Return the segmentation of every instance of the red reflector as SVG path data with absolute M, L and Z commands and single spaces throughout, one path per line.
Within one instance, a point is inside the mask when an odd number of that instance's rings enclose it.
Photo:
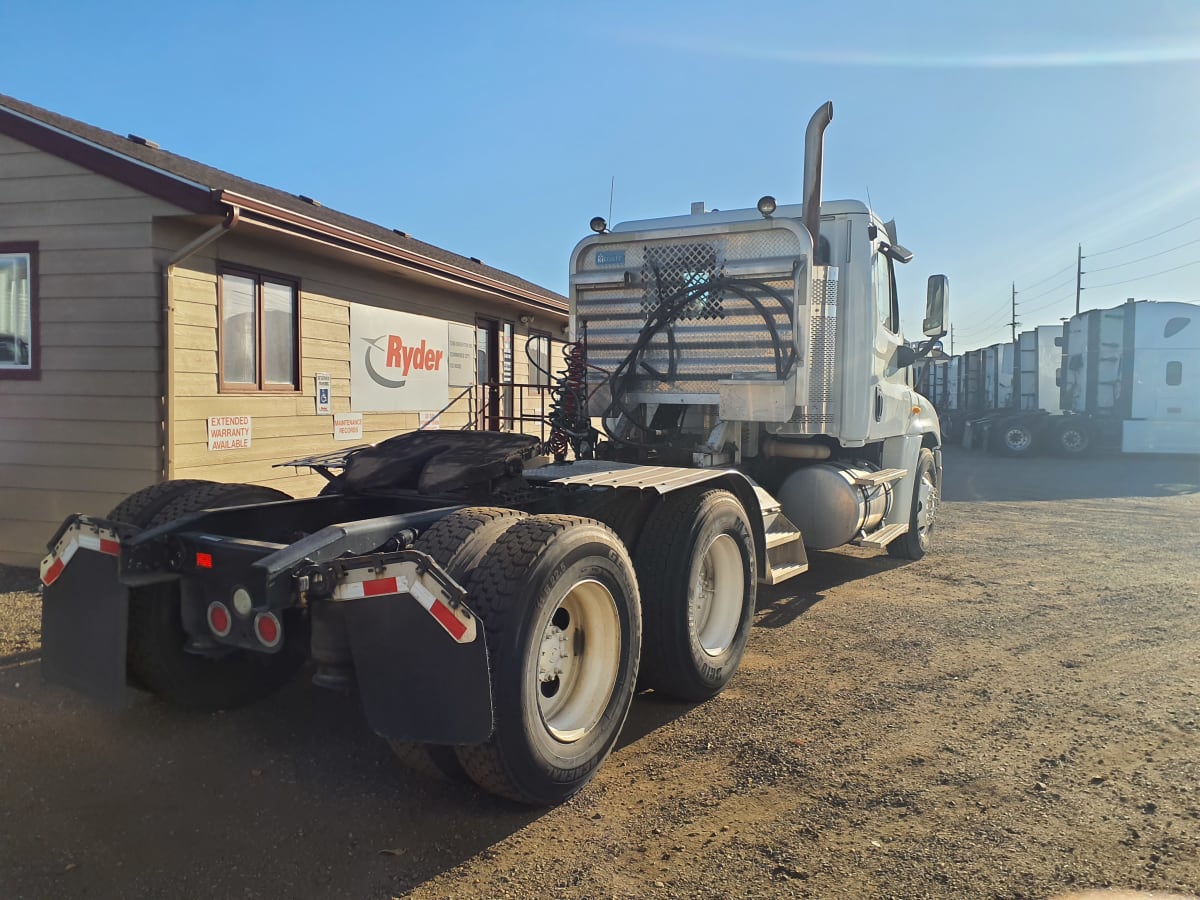
M 279 642 L 280 636 L 280 622 L 272 613 L 258 615 L 255 620 L 255 627 L 258 638 L 265 646 L 273 646 Z
M 214 602 L 209 605 L 208 612 L 208 620 L 210 628 L 217 636 L 224 637 L 230 633 L 232 622 L 229 610 L 222 603 Z
M 211 554 L 196 552 L 196 566 L 200 568 L 213 569 L 213 562 Z
M 43 577 L 43 583 L 48 586 L 55 582 L 65 568 L 61 558 L 56 558 Z

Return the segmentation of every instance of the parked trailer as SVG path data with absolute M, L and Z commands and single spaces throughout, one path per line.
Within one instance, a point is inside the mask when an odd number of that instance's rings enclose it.
M 815 113 L 806 134 L 804 205 L 779 206 L 767 196 L 751 209 L 627 223 L 611 229 L 599 218 L 571 257 L 571 329 L 565 374 L 554 388 L 551 440 L 491 432 L 415 432 L 369 446 L 285 463 L 311 467 L 329 480 L 319 497 L 295 500 L 265 487 L 171 480 L 134 493 L 103 518 L 71 515 L 57 531 L 43 565 L 43 669 L 47 677 L 113 703 L 123 701 L 127 677 L 165 699 L 194 709 L 226 709 L 267 695 L 310 661 L 316 684 L 359 693 L 369 723 L 415 769 L 471 779 L 489 791 L 530 804 L 559 803 L 586 785 L 616 742 L 637 684 L 691 702 L 719 693 L 739 667 L 750 632 L 758 583 L 779 583 L 808 569 L 807 549 L 857 544 L 915 560 L 930 549 L 941 478 L 940 426 L 930 403 L 908 386 L 908 370 L 944 333 L 948 287 L 942 275 L 929 278 L 924 342 L 914 350 L 901 337 L 893 266 L 912 257 L 864 203 L 821 203 L 821 146 L 832 103 Z
M 974 419 L 970 425 L 987 435 L 984 444 L 996 452 L 1021 456 L 1042 449 L 1074 457 L 1097 449 L 1149 453 L 1200 453 L 1200 407 L 1197 375 L 1200 371 L 1200 305 L 1180 302 L 1132 301 L 1113 308 L 1084 311 L 1061 326 L 1041 326 L 1020 336 L 1013 409 Z

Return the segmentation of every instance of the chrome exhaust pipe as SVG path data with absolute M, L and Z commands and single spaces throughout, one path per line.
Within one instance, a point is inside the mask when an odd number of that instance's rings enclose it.
M 812 238 L 815 254 L 819 237 L 822 184 L 823 134 L 833 117 L 833 101 L 828 101 L 816 110 L 806 128 L 803 177 L 803 211 L 804 223 Z

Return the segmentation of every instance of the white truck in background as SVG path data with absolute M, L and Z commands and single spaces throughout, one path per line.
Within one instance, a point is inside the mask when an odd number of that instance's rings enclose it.
M 1048 325 L 1024 332 L 1018 337 L 1010 402 L 1002 405 L 969 404 L 963 443 L 1016 457 L 1045 450 L 1067 456 L 1079 456 L 1098 449 L 1134 453 L 1200 453 L 1200 304 L 1131 300 L 1114 308 L 1083 311 L 1060 326 Z M 968 351 L 959 366 L 974 371 L 974 357 L 987 351 Z

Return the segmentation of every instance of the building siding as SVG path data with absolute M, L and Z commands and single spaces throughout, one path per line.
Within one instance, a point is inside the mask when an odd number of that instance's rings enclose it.
M 0 382 L 0 562 L 33 566 L 43 554 L 43 543 L 67 514 L 78 511 L 104 513 L 129 492 L 156 480 L 160 467 L 160 282 L 150 245 L 152 217 L 179 213 L 175 207 L 0 134 L 0 241 L 35 241 L 39 246 L 40 379 Z
M 526 327 L 518 323 L 516 313 L 464 295 L 294 250 L 262 238 L 250 230 L 234 230 L 175 269 L 172 285 L 176 342 L 173 361 L 175 387 L 172 407 L 174 442 L 172 460 L 174 477 L 250 482 L 267 485 L 297 496 L 311 496 L 325 484 L 324 479 L 303 469 L 275 468 L 275 463 L 302 456 L 338 450 L 348 445 L 332 438 L 332 416 L 315 414 L 315 374 L 330 374 L 333 413 L 350 412 L 350 304 L 359 303 L 474 325 L 476 314 L 514 322 L 514 382 L 524 382 L 529 374 L 525 353 Z M 220 393 L 218 389 L 217 272 L 223 264 L 295 278 L 300 282 L 301 386 L 300 393 Z M 207 445 L 206 418 L 225 415 L 252 416 L 252 446 L 248 449 L 209 451 Z M 372 443 L 420 427 L 418 412 L 364 413 L 364 442 Z M 155 252 L 162 261 L 199 232 L 176 221 L 159 221 L 154 228 Z M 441 429 L 462 428 L 470 423 L 469 404 L 462 398 L 438 417 Z M 558 333 L 566 317 L 545 318 L 532 326 Z M 451 387 L 444 402 L 452 401 L 463 389 Z
M 66 516 L 78 512 L 102 516 L 126 495 L 160 479 L 164 473 L 162 400 L 165 378 L 162 314 L 165 264 L 184 246 L 208 228 L 175 206 L 0 134 L 0 241 L 38 243 L 39 378 L 0 381 L 0 564 L 37 565 L 45 551 L 44 543 Z M 347 447 L 332 438 L 332 417 L 316 415 L 314 378 L 319 371 L 331 375 L 334 412 L 350 411 L 350 303 L 378 306 L 473 325 L 477 315 L 514 323 L 513 376 L 517 384 L 530 379 L 520 312 L 471 289 L 416 282 L 373 260 L 352 261 L 297 238 L 266 234 L 244 225 L 178 265 L 170 282 L 174 324 L 171 468 L 173 477 L 267 484 L 299 497 L 316 494 L 325 480 L 306 471 L 273 467 L 280 460 Z M 220 394 L 217 385 L 217 270 L 223 263 L 289 276 L 300 280 L 301 389 L 298 393 Z M 218 415 L 252 415 L 252 446 L 246 450 L 208 451 L 205 419 Z M 365 413 L 363 441 L 374 442 L 419 427 L 419 413 Z M 460 428 L 469 423 L 468 402 L 460 400 L 440 415 L 440 428 Z M 544 313 L 531 326 L 558 337 L 566 316 Z M 543 404 L 531 395 L 527 410 Z M 463 389 L 450 388 L 447 403 Z

